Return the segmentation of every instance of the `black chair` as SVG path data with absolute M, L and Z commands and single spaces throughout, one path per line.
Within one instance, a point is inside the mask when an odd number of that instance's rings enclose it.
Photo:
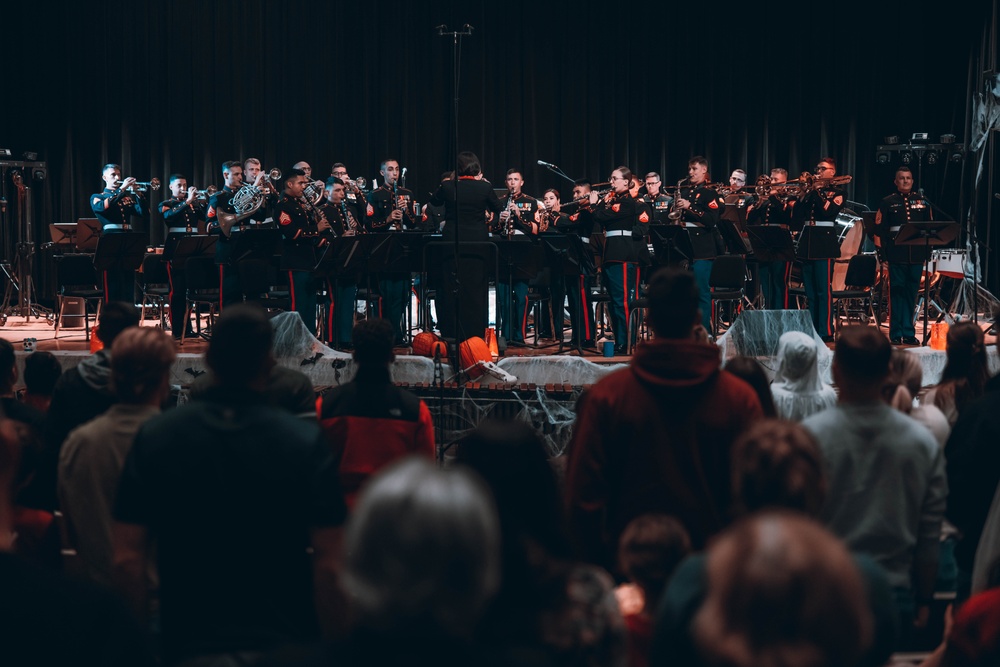
M 734 320 L 745 294 L 746 276 L 746 265 L 745 258 L 740 255 L 720 255 L 714 259 L 709 279 L 709 285 L 711 293 L 712 311 L 712 337 L 718 336 L 720 327 L 720 308 L 716 307 L 717 302 L 730 304 L 733 312 L 730 321 Z
M 644 286 L 640 284 L 638 297 L 631 300 L 628 305 L 628 323 L 629 328 L 626 353 L 630 355 L 634 352 L 635 344 L 639 339 L 648 340 L 650 333 L 646 318 L 648 306 L 648 300 Z
M 258 303 L 269 311 L 289 311 L 291 306 L 291 293 L 288 281 L 288 272 L 278 270 L 273 261 L 259 258 L 253 258 L 239 261 L 237 267 L 244 295 L 246 300 Z
M 869 318 L 875 319 L 873 291 L 877 279 L 878 265 L 877 257 L 873 254 L 856 254 L 849 259 L 845 279 L 845 289 L 831 291 L 836 330 L 840 330 L 842 317 L 849 322 L 856 318 L 859 324 L 868 322 Z M 853 302 L 856 306 L 853 311 L 849 308 Z
M 547 279 L 546 280 L 532 281 L 529 285 L 525 308 L 532 316 L 534 331 L 534 338 L 531 347 L 539 348 L 541 332 L 545 328 L 547 317 L 549 326 L 554 324 L 549 287 Z M 549 333 L 554 336 L 554 331 Z
M 187 284 L 184 324 L 184 331 L 181 336 L 181 346 L 185 342 L 188 325 L 191 319 L 192 310 L 199 309 L 202 305 L 207 306 L 209 329 L 214 323 L 214 319 L 220 305 L 220 285 L 221 281 L 219 267 L 215 262 L 213 257 L 196 256 L 188 259 L 185 265 Z M 201 333 L 201 317 L 195 317 L 195 332 Z
M 140 289 L 142 295 L 140 321 L 145 321 L 145 316 L 147 304 L 154 306 L 158 309 L 161 329 L 166 329 L 166 309 L 169 308 L 170 281 L 166 263 L 162 260 L 162 255 L 152 254 L 144 256 L 139 275 Z
M 86 334 L 86 341 L 90 341 L 90 312 L 87 306 L 94 305 L 94 319 L 95 323 L 99 320 L 104 294 L 98 283 L 98 274 L 93 262 L 94 254 L 65 254 L 57 257 L 57 279 L 59 291 L 57 295 L 58 309 L 53 338 L 57 338 L 63 322 L 64 313 L 68 298 L 80 299 L 84 304 L 84 326 Z

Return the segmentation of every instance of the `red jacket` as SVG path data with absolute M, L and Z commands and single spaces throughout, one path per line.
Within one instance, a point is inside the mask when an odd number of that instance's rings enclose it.
M 607 567 L 612 564 L 620 533 L 631 519 L 646 512 L 667 513 L 681 520 L 689 532 L 695 549 L 703 548 L 707 538 L 728 524 L 731 500 L 730 481 L 730 452 L 733 443 L 749 424 L 763 416 L 758 396 L 746 382 L 721 369 L 719 348 L 689 340 L 658 339 L 639 345 L 630 367 L 608 375 L 581 397 L 568 458 L 567 499 L 573 529 L 588 559 Z
M 330 392 L 317 402 L 320 424 L 337 460 L 341 483 L 348 508 L 353 508 L 357 493 L 370 476 L 391 462 L 411 454 L 435 458 L 434 425 L 427 405 L 411 393 L 392 384 L 387 369 L 360 369 L 353 381 Z

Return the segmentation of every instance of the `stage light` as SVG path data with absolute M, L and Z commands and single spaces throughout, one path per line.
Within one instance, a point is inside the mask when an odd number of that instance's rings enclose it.
M 908 165 L 912 162 L 913 158 L 913 154 L 908 150 L 901 152 L 901 161 L 903 165 Z
M 949 159 L 952 162 L 961 162 L 964 157 L 964 148 L 962 145 L 958 145 L 950 154 Z
M 950 134 L 944 134 L 940 136 L 940 143 L 945 144 L 954 144 L 956 139 L 956 135 L 948 133 Z
M 911 143 L 916 143 L 921 142 L 926 143 L 929 139 L 929 134 L 924 132 L 925 133 L 913 133 L 911 139 Z
M 895 145 L 899 143 L 899 137 L 896 135 L 892 135 L 884 137 L 884 143 L 891 145 Z
M 0 148 L 0 157 L 11 157 L 12 154 L 10 149 L 2 148 Z
M 48 171 L 44 168 L 35 168 L 32 173 L 33 179 L 39 181 L 45 180 Z
M 927 165 L 935 165 L 937 161 L 937 151 L 932 150 L 927 153 Z
M 890 160 L 890 156 L 888 152 L 882 151 L 878 151 L 876 158 L 878 164 L 888 164 Z
M 27 161 L 36 161 L 38 158 L 38 152 L 27 151 L 23 153 L 23 159 Z

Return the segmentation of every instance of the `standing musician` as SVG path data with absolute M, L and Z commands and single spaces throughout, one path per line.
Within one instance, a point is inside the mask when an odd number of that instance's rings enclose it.
M 928 258 L 924 246 L 894 246 L 894 240 L 901 227 L 909 222 L 933 220 L 931 204 L 918 192 L 913 192 L 914 179 L 910 167 L 902 166 L 896 170 L 894 182 L 898 191 L 881 200 L 876 215 L 876 232 L 881 239 L 882 247 L 889 265 L 890 323 L 890 342 L 895 345 L 920 345 L 915 335 L 914 314 L 920 283 L 923 262 Z
M 725 248 L 717 227 L 725 202 L 709 184 L 707 159 L 701 156 L 695 156 L 688 161 L 688 182 L 682 184 L 677 193 L 676 208 L 682 212 L 681 224 L 690 228 L 704 228 L 710 230 L 715 240 L 717 252 Z M 711 333 L 712 307 L 709 280 L 714 260 L 706 259 L 694 259 L 691 266 L 699 288 L 699 303 L 701 310 L 703 326 Z
M 230 265 L 234 235 L 241 231 L 235 226 L 228 237 L 222 232 L 218 218 L 218 212 L 237 213 L 230 202 L 235 194 L 243 185 L 243 166 L 237 161 L 227 161 L 222 164 L 223 188 L 211 196 L 206 214 L 207 232 L 218 236 L 215 248 L 215 260 L 220 272 L 220 308 L 243 300 L 243 296 L 238 272 L 235 266 Z
M 767 198 L 753 201 L 747 208 L 747 225 L 779 227 L 791 231 L 793 212 L 798 199 L 782 193 L 776 188 L 772 187 L 769 191 Z M 766 309 L 788 309 L 788 282 L 792 263 L 783 261 L 759 262 L 760 283 Z M 770 182 L 773 187 L 787 182 L 787 169 L 775 168 L 770 171 Z
M 328 244 L 331 234 L 331 228 L 323 213 L 305 199 L 303 193 L 309 181 L 302 169 L 292 168 L 285 180 L 283 194 L 279 200 L 276 211 L 278 226 L 283 237 L 282 264 L 289 272 L 292 310 L 297 311 L 311 334 L 316 335 L 317 284 L 312 271 L 316 263 L 316 248 L 321 248 Z
M 348 170 L 344 163 L 337 162 L 333 166 L 331 172 L 331 176 L 341 179 L 345 186 L 345 196 L 344 200 L 349 210 L 351 210 L 359 223 L 364 223 L 367 219 L 374 214 L 374 209 L 368 202 L 364 193 L 358 183 L 350 178 Z M 327 189 L 329 189 L 329 178 L 327 181 Z
M 523 176 L 519 169 L 513 168 L 507 170 L 505 182 L 509 193 L 500 201 L 502 209 L 499 215 L 494 218 L 494 232 L 506 237 L 538 234 L 538 224 L 536 220 L 539 210 L 537 199 L 522 192 Z M 527 301 L 529 286 L 527 279 L 511 278 L 509 272 L 502 275 L 498 282 L 500 312 L 497 315 L 502 335 L 510 342 L 524 343 L 527 326 Z
M 124 232 L 132 230 L 131 218 L 145 216 L 145 208 L 141 193 L 135 191 L 137 179 L 130 177 L 121 181 L 121 166 L 110 163 L 103 166 L 102 175 L 105 186 L 102 192 L 91 195 L 90 201 L 93 212 L 102 225 L 102 235 Z M 134 270 L 113 269 L 104 272 L 103 281 L 105 301 L 123 301 L 135 304 L 135 285 Z
M 583 179 L 575 181 L 573 189 L 573 202 L 567 206 L 576 206 L 576 210 L 563 219 L 559 224 L 559 231 L 580 236 L 585 250 L 585 255 L 580 275 L 573 286 L 567 285 L 568 305 L 573 333 L 572 337 L 573 343 L 588 348 L 595 348 L 595 317 L 591 295 L 597 263 L 599 259 L 598 246 L 593 243 L 592 236 L 594 224 L 589 198 L 592 189 L 590 181 Z
M 810 312 L 814 326 L 824 342 L 833 342 L 834 331 L 831 291 L 833 259 L 802 259 L 803 283 Z M 830 182 L 821 182 L 804 194 L 794 210 L 793 221 L 804 226 L 833 227 L 837 216 L 844 204 L 845 198 L 844 190 Z M 820 160 L 815 169 L 815 179 L 832 179 L 836 174 L 836 163 L 831 157 L 825 157 Z
M 400 170 L 398 161 L 393 159 L 382 160 L 380 168 L 383 184 L 369 194 L 369 202 L 372 208 L 369 218 L 370 230 L 376 232 L 387 232 L 402 231 L 416 228 L 416 217 L 413 208 L 413 199 L 411 191 L 398 185 Z M 393 324 L 396 337 L 395 344 L 400 345 L 404 344 L 402 325 L 404 309 L 410 293 L 411 277 L 409 273 L 395 271 L 381 273 L 378 280 L 382 298 L 382 316 Z
M 561 342 L 563 337 L 564 314 L 566 295 L 566 282 L 567 278 L 564 274 L 564 267 L 557 260 L 557 264 L 548 266 L 549 276 L 549 288 L 551 312 L 551 322 L 546 322 L 543 330 L 551 332 L 552 337 Z M 539 209 L 538 218 L 539 233 L 562 231 L 569 216 L 561 212 L 561 199 L 558 190 L 551 188 L 545 191 L 542 198 L 543 206 Z M 543 313 L 543 318 L 548 319 L 548 313 Z
M 198 197 L 198 190 L 193 186 L 188 187 L 186 178 L 180 174 L 172 174 L 169 180 L 170 198 L 159 204 L 159 210 L 163 218 L 167 234 L 204 234 L 206 225 L 205 221 L 207 200 Z M 185 322 L 187 279 L 186 281 L 185 260 L 167 262 L 167 269 L 170 285 L 169 301 L 170 305 L 171 332 L 175 340 L 180 340 L 184 332 Z
M 638 281 L 638 255 L 633 236 L 640 210 L 639 204 L 629 193 L 632 172 L 626 167 L 620 166 L 613 171 L 609 179 L 613 191 L 601 199 L 596 191 L 589 194 L 589 201 L 593 209 L 593 220 L 604 228 L 606 240 L 602 264 L 602 271 L 612 305 L 612 323 L 615 339 L 615 354 L 624 354 L 627 348 L 628 324 L 628 303 L 635 298 Z
M 328 309 L 327 326 L 329 341 L 335 348 L 343 350 L 352 349 L 352 335 L 357 287 L 361 275 L 357 271 L 328 278 L 327 288 L 331 303 Z M 356 207 L 348 204 L 346 196 L 347 190 L 342 178 L 331 176 L 326 183 L 326 199 L 318 207 L 332 228 L 332 234 L 338 237 L 348 237 L 365 233 L 363 217 L 359 217 Z

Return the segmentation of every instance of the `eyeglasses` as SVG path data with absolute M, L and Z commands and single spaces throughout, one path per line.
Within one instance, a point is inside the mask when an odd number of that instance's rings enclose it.
M 815 167 L 815 171 L 820 171 L 833 170 L 833 168 L 828 166 L 819 165 Z
M 617 180 L 625 181 L 626 179 L 622 177 L 616 177 L 612 175 L 612 176 L 609 177 L 609 181 L 619 181 Z

